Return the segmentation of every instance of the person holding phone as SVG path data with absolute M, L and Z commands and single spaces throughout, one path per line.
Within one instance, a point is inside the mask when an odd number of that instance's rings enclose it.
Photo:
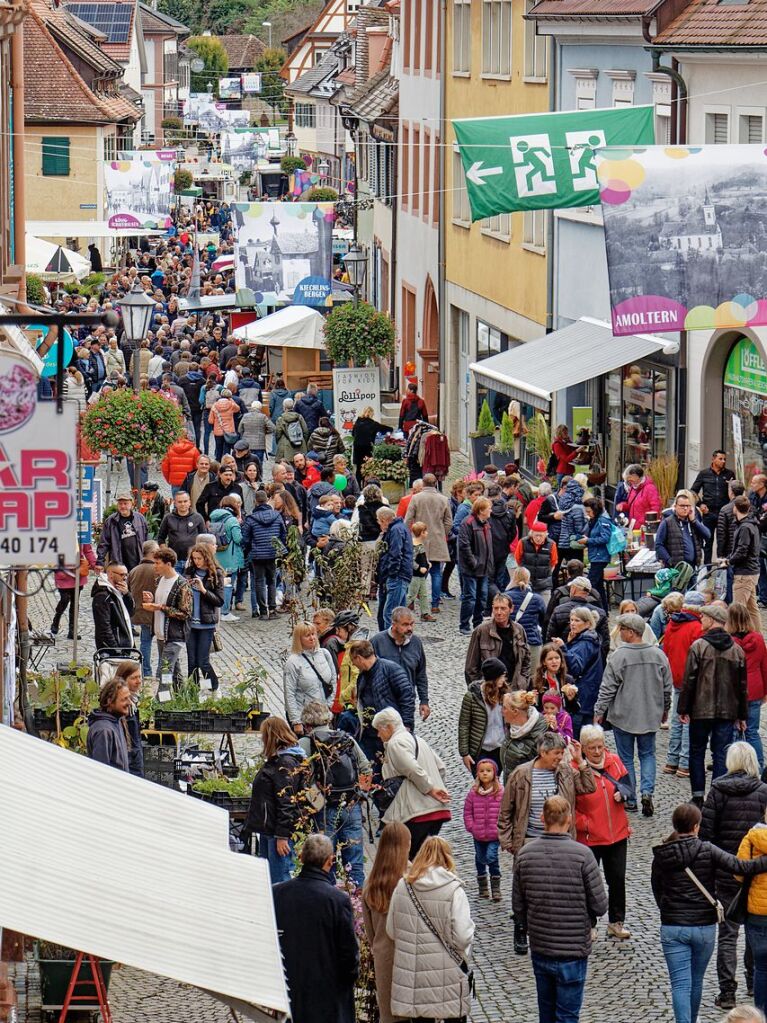
M 694 500 L 689 491 L 678 491 L 672 509 L 664 513 L 657 530 L 655 547 L 657 559 L 666 567 L 672 567 L 681 562 L 685 562 L 695 569 L 700 563 L 704 545 L 710 538 L 710 532 L 696 512 Z

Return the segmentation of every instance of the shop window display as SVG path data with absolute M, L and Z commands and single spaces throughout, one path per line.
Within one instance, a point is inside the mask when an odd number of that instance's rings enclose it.
M 746 482 L 755 473 L 764 472 L 767 467 L 767 371 L 760 355 L 752 341 L 747 338 L 740 338 L 732 347 L 726 364 L 723 385 L 724 414 L 723 419 L 724 448 L 728 457 L 728 464 L 734 467 L 738 465 L 735 438 L 734 416 L 739 419 L 743 450 L 743 469 Z
M 620 480 L 623 468 L 630 463 L 646 464 L 652 458 L 672 451 L 669 423 L 672 412 L 670 405 L 670 375 L 668 370 L 643 361 L 627 365 L 607 375 L 607 462 L 608 478 L 613 484 Z

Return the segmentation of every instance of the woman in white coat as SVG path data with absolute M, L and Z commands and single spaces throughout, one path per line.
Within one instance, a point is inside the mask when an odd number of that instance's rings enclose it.
M 312 623 L 300 622 L 294 628 L 292 638 L 292 651 L 286 662 L 284 670 L 284 692 L 286 717 L 297 735 L 304 734 L 301 722 L 301 712 L 308 703 L 313 702 L 332 704 L 336 688 L 337 672 L 331 653 L 319 645 L 316 628 Z
M 394 945 L 394 956 L 391 993 L 391 1010 L 396 1015 L 415 1020 L 442 1020 L 446 1023 L 464 1023 L 471 1008 L 471 997 L 467 961 L 475 929 L 463 884 L 457 876 L 449 843 L 437 836 L 427 838 L 407 873 L 396 886 L 389 907 L 386 930 Z

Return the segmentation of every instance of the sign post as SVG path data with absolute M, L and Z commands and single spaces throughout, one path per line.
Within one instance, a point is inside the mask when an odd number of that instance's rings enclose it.
M 355 422 L 364 408 L 373 407 L 373 418 L 380 421 L 380 383 L 379 368 L 369 367 L 333 369 L 334 412 L 336 428 L 343 438 L 350 436 Z

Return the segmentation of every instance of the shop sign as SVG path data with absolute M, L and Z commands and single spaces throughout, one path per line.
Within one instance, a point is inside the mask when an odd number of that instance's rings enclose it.
M 13 353 L 3 352 L 0 356 L 0 567 L 42 566 L 57 567 L 62 559 L 69 566 L 77 564 L 77 468 L 76 445 L 77 408 L 75 403 L 65 403 L 62 413 L 57 412 L 55 402 L 37 401 L 37 376 L 27 362 Z
M 725 385 L 753 392 L 762 395 L 767 392 L 767 371 L 760 355 L 752 341 L 747 338 L 742 338 L 735 345 L 731 351 L 726 366 L 724 380 Z
M 334 412 L 336 429 L 343 435 L 350 433 L 361 411 L 369 406 L 373 408 L 374 418 L 380 422 L 380 382 L 379 369 L 375 367 L 363 367 L 365 368 L 333 369 Z
M 735 477 L 743 483 L 745 479 L 744 454 L 742 431 L 742 426 L 740 418 L 737 414 L 732 414 L 732 421 L 733 439 L 735 458 Z

